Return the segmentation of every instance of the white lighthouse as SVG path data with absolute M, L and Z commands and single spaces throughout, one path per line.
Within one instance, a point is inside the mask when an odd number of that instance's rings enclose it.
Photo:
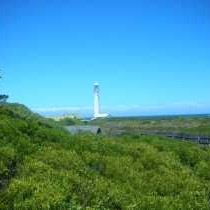
M 93 115 L 94 119 L 99 118 L 104 118 L 109 116 L 109 114 L 103 113 L 101 113 L 100 106 L 100 95 L 99 84 L 100 83 L 96 82 L 94 84 L 94 113 Z

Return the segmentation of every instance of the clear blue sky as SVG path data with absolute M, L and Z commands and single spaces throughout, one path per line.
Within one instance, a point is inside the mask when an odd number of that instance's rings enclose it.
M 52 111 L 66 109 L 70 111 L 83 112 L 90 110 L 93 103 L 93 90 L 92 86 L 94 81 L 99 81 L 101 85 L 102 108 L 106 111 L 116 114 L 136 114 L 201 113 L 210 112 L 210 0 L 63 0 L 0 0 L 0 66 L 4 74 L 4 79 L 1 83 L 1 90 L 9 94 L 11 102 L 23 103 L 31 108 L 36 108 L 37 111 Z

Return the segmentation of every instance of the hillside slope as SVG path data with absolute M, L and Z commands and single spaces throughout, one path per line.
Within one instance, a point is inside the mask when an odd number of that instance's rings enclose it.
M 171 141 L 167 139 L 154 137 L 124 136 L 114 138 L 103 136 L 95 136 L 88 134 L 72 136 L 63 130 L 55 123 L 32 113 L 25 107 L 18 105 L 10 105 L 0 106 L 0 209 L 75 209 L 88 209 L 97 210 L 114 209 L 118 210 L 123 209 L 151 209 L 164 210 L 181 209 L 186 210 L 197 209 L 208 210 L 210 195 L 210 148 L 186 142 Z

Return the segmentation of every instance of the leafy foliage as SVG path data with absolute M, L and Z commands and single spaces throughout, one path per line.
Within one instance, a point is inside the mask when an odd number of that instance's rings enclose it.
M 187 142 L 171 141 L 167 139 L 158 137 L 144 137 L 136 135 L 125 135 L 117 137 L 97 136 L 89 134 L 83 134 L 72 136 L 55 123 L 32 113 L 23 106 L 7 104 L 0 108 L 0 184 L 0 209 L 69 209 L 73 210 L 86 209 L 93 210 L 124 209 L 133 210 L 146 209 L 169 210 L 177 209 L 190 210 L 209 210 L 210 188 L 210 148 Z
M 9 96 L 4 94 L 0 94 L 0 104 L 5 103 Z M 0 80 L 2 77 L 0 73 L 0 75 Z
M 7 95 L 3 94 L 5 95 L 0 95 L 0 104 L 6 102 L 7 98 L 8 100 L 8 95 Z
M 85 124 L 83 121 L 78 118 L 74 117 L 75 118 L 70 117 L 67 117 L 63 118 L 58 121 L 60 124 L 60 125 L 65 126 L 77 125 L 81 125 Z

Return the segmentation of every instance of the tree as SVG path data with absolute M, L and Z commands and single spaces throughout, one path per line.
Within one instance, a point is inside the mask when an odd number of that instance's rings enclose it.
M 0 94 L 0 104 L 4 103 L 5 101 L 6 103 L 6 99 L 7 100 L 9 96 L 4 94 Z M 0 79 L 2 79 L 2 76 L 0 74 Z

